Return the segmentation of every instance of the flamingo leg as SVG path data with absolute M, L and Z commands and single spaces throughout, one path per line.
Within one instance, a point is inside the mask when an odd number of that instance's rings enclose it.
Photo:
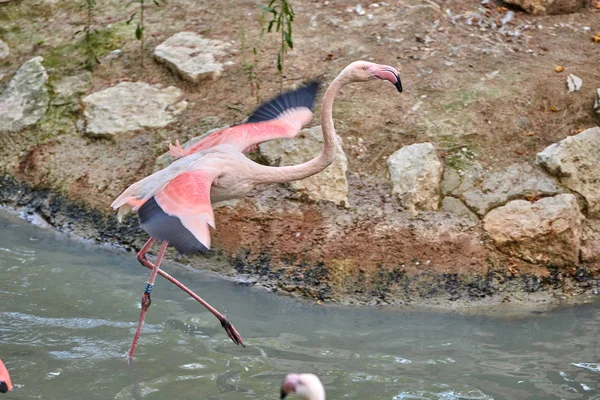
M 218 311 L 207 302 L 184 285 L 163 270 L 157 269 L 157 273 L 171 282 L 188 294 L 202 305 L 218 319 L 232 341 L 236 344 L 246 347 L 240 334 L 226 317 Z M 155 241 L 155 238 L 150 238 L 142 248 L 137 256 L 139 262 L 144 266 L 154 271 L 154 265 L 147 259 L 145 255 Z
M 151 292 L 165 252 L 168 245 L 168 241 L 163 241 L 155 263 L 152 267 L 152 270 L 147 284 L 142 296 L 141 305 L 141 311 L 136 332 L 134 336 L 133 342 L 129 352 L 129 358 L 133 358 L 134 353 L 144 324 L 145 315 L 151 304 Z M 146 244 L 143 249 L 147 246 L 146 253 L 153 242 L 153 238 L 151 243 L 150 239 Z

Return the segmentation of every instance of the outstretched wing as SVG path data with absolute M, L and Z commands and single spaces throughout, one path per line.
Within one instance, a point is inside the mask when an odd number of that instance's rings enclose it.
M 180 253 L 203 252 L 209 249 L 211 241 L 209 226 L 215 227 L 213 210 L 210 200 L 210 192 L 212 184 L 218 175 L 218 171 L 212 170 L 195 170 L 188 172 L 181 173 L 165 186 L 156 192 L 138 211 L 142 227 L 153 237 L 170 242 Z
M 188 149 L 184 149 L 177 140 L 176 146 L 170 145 L 170 154 L 175 157 L 182 157 L 221 144 L 229 144 L 241 151 L 249 151 L 260 143 L 270 140 L 295 137 L 303 127 L 311 121 L 313 115 L 312 110 L 320 82 L 313 81 L 297 89 L 284 93 L 258 107 L 245 123 L 220 130 L 209 135 Z

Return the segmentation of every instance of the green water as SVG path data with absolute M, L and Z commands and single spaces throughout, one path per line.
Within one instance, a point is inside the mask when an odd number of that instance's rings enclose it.
M 229 317 L 249 346 L 244 349 L 231 343 L 215 318 L 174 286 L 159 276 L 132 370 L 125 359 L 139 314 L 139 300 L 149 272 L 138 264 L 134 255 L 88 245 L 36 227 L 0 211 L 0 355 L 11 372 L 15 390 L 2 399 L 279 399 L 279 384 L 287 372 L 314 372 L 322 378 L 331 399 L 600 399 L 600 303 L 561 309 L 540 315 L 517 318 L 504 318 L 409 311 L 384 312 L 375 309 L 326 307 L 244 286 L 168 262 L 163 267 Z

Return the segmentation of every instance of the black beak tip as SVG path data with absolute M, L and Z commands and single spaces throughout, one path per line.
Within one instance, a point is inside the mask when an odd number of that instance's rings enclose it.
M 395 86 L 399 92 L 402 92 L 403 90 L 403 88 L 400 80 L 398 77 L 396 84 L 395 82 Z
M 280 399 L 284 399 L 287 395 L 287 392 L 286 394 L 282 388 L 280 394 Z
M 7 393 L 8 391 L 8 386 L 5 381 L 0 381 L 0 393 Z

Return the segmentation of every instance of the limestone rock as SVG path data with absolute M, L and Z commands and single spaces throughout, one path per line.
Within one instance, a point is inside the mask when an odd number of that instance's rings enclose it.
M 215 80 L 220 77 L 223 69 L 222 64 L 216 59 L 225 55 L 225 50 L 230 44 L 221 41 L 208 39 L 194 32 L 181 32 L 174 35 L 155 48 L 154 55 L 156 60 L 164 64 L 169 68 L 179 74 L 182 78 L 196 83 L 202 80 L 209 79 Z
M 348 183 L 346 175 L 347 169 L 347 158 L 341 146 L 341 138 L 337 136 L 336 147 L 336 158 L 332 165 L 319 173 L 303 180 L 291 182 L 291 186 L 295 189 L 306 193 L 309 198 L 315 200 L 326 200 L 347 205 Z M 321 127 L 317 126 L 302 130 L 297 137 L 291 140 L 282 140 L 266 142 L 260 145 L 260 152 L 271 165 L 281 166 L 296 165 L 307 161 L 319 155 L 323 148 L 323 137 Z
M 563 194 L 541 199 L 534 203 L 523 200 L 512 201 L 489 212 L 484 219 L 484 228 L 500 250 L 508 254 L 516 256 L 531 262 L 561 266 L 574 264 L 578 263 L 581 240 L 583 216 L 580 212 L 576 197 L 571 194 Z
M 512 4 L 518 6 L 528 13 L 535 14 L 559 14 L 576 12 L 584 6 L 586 0 L 506 0 L 506 3 Z
M 577 135 L 567 137 L 559 142 L 549 146 L 536 156 L 536 162 L 546 169 L 551 174 L 557 176 L 562 184 L 582 195 L 587 203 L 589 216 L 600 216 L 600 127 L 596 127 L 585 130 Z
M 596 97 L 594 103 L 594 111 L 596 118 L 597 123 L 600 125 L 600 89 L 597 89 L 596 93 Z
M 461 183 L 461 177 L 456 169 L 452 168 L 445 168 L 443 175 L 441 186 L 442 194 L 446 195 L 447 194 L 452 192 L 458 188 Z
M 46 85 L 48 77 L 46 71 L 42 65 L 43 57 L 36 57 L 23 64 L 9 83 L 7 88 L 0 96 L 0 131 L 18 131 L 25 127 L 35 124 L 43 116 L 47 109 L 50 98 Z
M 581 248 L 581 260 L 584 262 L 596 262 L 600 261 L 600 220 L 584 220 Z
M 442 209 L 443 211 L 455 214 L 459 216 L 465 217 L 472 221 L 478 221 L 477 215 L 469 210 L 468 208 L 463 202 L 456 198 L 452 197 L 445 197 L 442 201 Z
M 403 206 L 414 214 L 420 211 L 438 210 L 440 200 L 439 189 L 442 172 L 442 165 L 437 156 L 434 146 L 430 143 L 421 143 L 403 147 L 388 158 L 387 163 L 393 188 L 392 193 L 398 196 Z
M 576 75 L 571 74 L 567 76 L 567 87 L 569 92 L 573 92 L 578 91 L 581 89 L 583 83 L 582 79 L 576 76 Z
M 526 163 L 511 165 L 503 170 L 491 172 L 477 166 L 465 171 L 461 184 L 451 192 L 452 195 L 463 199 L 467 206 L 481 216 L 494 207 L 504 204 L 509 200 L 514 198 L 539 195 L 548 196 L 558 194 L 563 192 L 553 178 L 549 177 L 539 168 Z
M 89 95 L 82 99 L 85 108 L 84 113 L 87 122 L 86 133 L 95 136 L 112 136 L 118 133 L 146 128 L 158 128 L 166 126 L 173 121 L 174 109 L 177 109 L 176 104 L 182 93 L 177 87 L 162 88 L 159 84 L 154 86 L 140 82 L 123 82 L 117 85 Z
M 6 59 L 9 56 L 10 52 L 9 48 L 7 44 L 1 40 L 0 41 L 0 60 Z

